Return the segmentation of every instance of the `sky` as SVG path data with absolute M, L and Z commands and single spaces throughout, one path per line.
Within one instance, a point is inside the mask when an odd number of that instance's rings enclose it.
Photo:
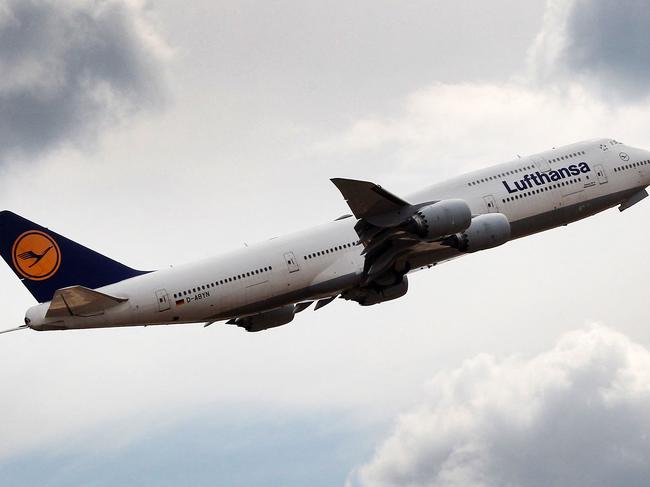
M 650 149 L 650 46 L 645 40 L 650 11 L 642 0 L 498 0 L 488 3 L 428 1 L 299 2 L 128 0 L 0 0 L 0 205 L 135 268 L 157 269 L 206 257 L 334 219 L 349 210 L 329 178 L 348 177 L 375 181 L 396 194 L 406 194 L 463 172 L 584 139 L 607 137 Z M 342 300 L 321 310 L 303 313 L 290 325 L 252 335 L 225 325 L 198 325 L 64 332 L 15 332 L 0 338 L 0 485 L 83 485 L 374 486 L 450 486 L 645 485 L 650 477 L 650 332 L 646 291 L 650 206 L 642 203 L 623 213 L 614 211 L 415 274 L 406 297 L 366 309 Z M 0 274 L 4 329 L 20 325 L 32 298 L 6 265 Z

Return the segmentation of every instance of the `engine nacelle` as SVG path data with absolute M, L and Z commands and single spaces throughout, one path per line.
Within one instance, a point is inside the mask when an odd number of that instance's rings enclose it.
M 402 280 L 398 283 L 387 287 L 369 288 L 364 288 L 355 290 L 343 295 L 344 298 L 358 302 L 361 306 L 369 306 L 396 299 L 405 295 L 408 290 L 408 280 L 406 276 L 403 276 Z
M 482 214 L 473 218 L 471 224 L 467 230 L 450 238 L 450 245 L 463 252 L 471 253 L 496 247 L 504 244 L 510 240 L 511 236 L 511 228 L 509 220 L 504 214 L 498 213 Z
M 470 209 L 465 201 L 457 199 L 451 199 L 442 201 L 421 208 L 408 220 L 406 225 L 408 230 L 425 239 L 431 241 L 466 230 L 470 225 L 472 221 L 472 214 Z
M 228 322 L 243 328 L 249 332 L 256 332 L 284 325 L 289 323 L 294 319 L 295 313 L 295 309 L 294 305 L 288 305 L 255 315 L 235 319 Z

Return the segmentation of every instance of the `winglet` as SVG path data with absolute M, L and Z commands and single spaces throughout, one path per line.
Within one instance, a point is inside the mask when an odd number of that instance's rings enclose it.
M 330 180 L 339 190 L 342 194 L 356 218 L 369 220 L 373 217 L 379 216 L 390 213 L 398 212 L 412 205 L 376 184 L 371 182 L 339 178 L 334 178 Z

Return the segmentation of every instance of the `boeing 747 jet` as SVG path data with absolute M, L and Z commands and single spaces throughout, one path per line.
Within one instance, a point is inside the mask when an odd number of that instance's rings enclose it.
M 7 332 L 27 327 L 37 331 L 150 325 L 228 322 L 252 333 L 287 324 L 310 306 L 317 310 L 339 298 L 368 306 L 403 297 L 408 291 L 408 274 L 468 254 L 498 247 L 512 240 L 575 222 L 616 206 L 623 212 L 649 195 L 645 188 L 650 185 L 650 152 L 607 139 L 582 142 L 511 161 L 435 184 L 409 195 L 397 196 L 375 183 L 346 179 L 332 179 L 352 213 L 308 230 L 268 240 L 212 259 L 157 271 L 139 271 L 115 261 L 9 211 L 0 212 L 0 254 L 39 303 L 27 310 L 23 325 Z

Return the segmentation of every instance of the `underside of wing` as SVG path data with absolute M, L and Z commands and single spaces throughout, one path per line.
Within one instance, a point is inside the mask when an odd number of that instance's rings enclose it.
M 107 310 L 124 302 L 128 299 L 111 296 L 91 289 L 80 286 L 74 286 L 60 289 L 55 292 L 49 308 L 46 314 L 46 318 L 61 318 L 71 316 L 89 317 L 103 314 Z

